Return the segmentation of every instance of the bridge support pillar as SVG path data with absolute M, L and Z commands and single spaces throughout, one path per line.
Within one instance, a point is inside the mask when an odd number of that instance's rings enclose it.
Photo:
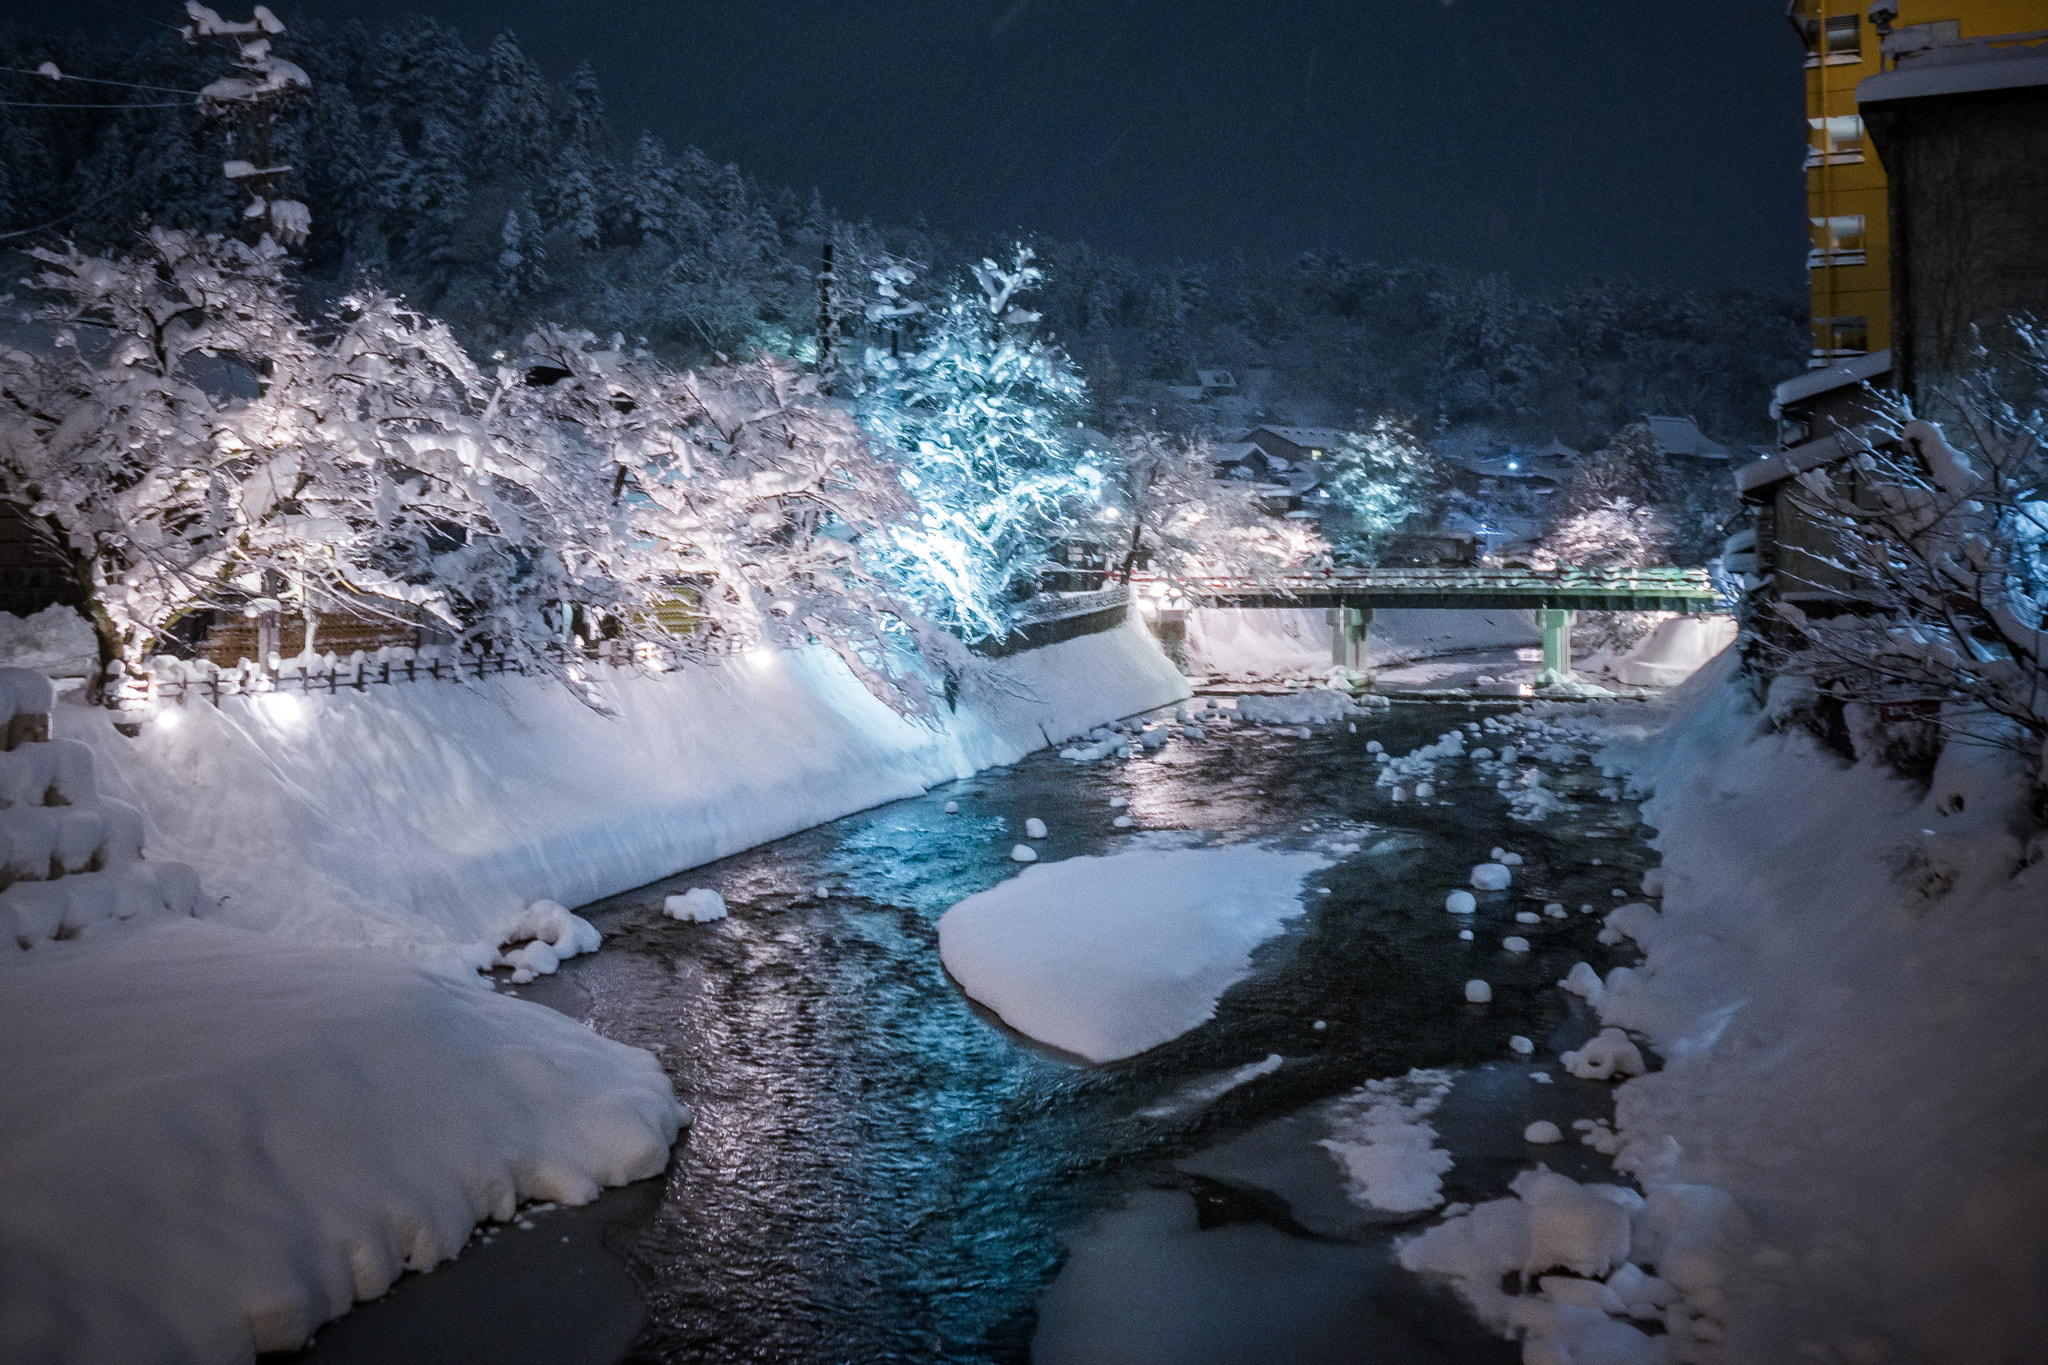
M 1537 614 L 1542 631 L 1544 683 L 1570 681 L 1572 677 L 1571 630 L 1576 617 L 1576 611 L 1545 608 L 1538 610 Z
M 1368 651 L 1367 642 L 1372 616 L 1372 608 L 1337 607 L 1326 610 L 1326 621 L 1331 625 L 1332 665 L 1360 672 L 1364 670 Z

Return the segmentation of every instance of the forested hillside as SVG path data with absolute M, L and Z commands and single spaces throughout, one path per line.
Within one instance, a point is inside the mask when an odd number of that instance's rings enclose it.
M 302 299 L 314 310 L 367 273 L 443 319 L 481 356 L 516 346 L 537 318 L 636 337 L 675 360 L 764 349 L 816 363 L 826 296 L 846 345 L 860 342 L 871 271 L 888 260 L 916 266 L 912 298 L 958 285 L 965 266 L 1007 243 L 954 239 L 925 227 L 849 222 L 805 190 L 758 184 L 739 168 L 607 123 L 599 84 L 587 68 L 552 83 L 509 33 L 475 47 L 429 17 L 385 30 L 294 22 L 277 47 L 311 76 L 311 93 L 286 115 L 273 153 L 296 170 L 289 191 L 312 207 L 313 232 L 302 253 Z M 1591 445 L 1644 411 L 1691 413 L 1726 442 L 1763 440 L 1767 387 L 1804 363 L 1803 299 L 1796 291 L 1704 290 L 1593 281 L 1544 292 L 1423 263 L 1364 263 L 1253 240 L 1231 261 L 1137 262 L 1038 234 L 1019 223 L 1047 276 L 1031 305 L 1089 378 L 1098 421 L 1128 398 L 1158 406 L 1160 383 L 1191 383 L 1194 366 L 1271 367 L 1264 390 L 1276 416 L 1350 423 L 1361 415 L 1404 414 L 1426 429 L 1482 423 L 1503 434 Z M 130 250 L 145 224 L 235 232 L 245 198 L 221 173 L 223 138 L 189 96 L 223 71 L 222 53 L 169 34 L 139 45 L 102 34 L 59 39 L 0 29 L 0 246 L 54 245 L 67 236 L 89 251 Z M 835 248 L 835 284 L 820 290 L 826 242 Z M 35 74 L 51 62 L 67 79 Z

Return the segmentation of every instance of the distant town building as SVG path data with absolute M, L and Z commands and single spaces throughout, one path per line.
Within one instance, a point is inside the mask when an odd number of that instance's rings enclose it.
M 1705 435 L 1693 417 L 1660 416 L 1645 414 L 1641 420 L 1647 428 L 1658 454 L 1670 457 L 1724 461 L 1730 457 L 1727 448 Z

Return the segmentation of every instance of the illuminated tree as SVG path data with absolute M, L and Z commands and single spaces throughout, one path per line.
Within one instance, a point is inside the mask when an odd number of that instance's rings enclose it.
M 1014 301 L 1041 276 L 1022 247 L 1009 267 L 985 259 L 974 271 L 980 295 L 955 294 L 928 312 L 921 346 L 897 357 L 869 349 L 857 407 L 863 427 L 904 461 L 902 481 L 917 505 L 914 519 L 891 530 L 884 544 L 868 549 L 876 567 L 913 599 L 927 616 L 971 638 L 1005 633 L 1015 603 L 1030 593 L 1049 562 L 1048 551 L 1095 504 L 1101 489 L 1101 471 L 1075 447 L 1066 430 L 1085 397 L 1085 386 L 1064 352 L 1027 334 L 1036 317 Z M 894 288 L 903 282 L 893 274 L 881 282 Z
M 1435 511 L 1447 484 L 1439 462 L 1400 420 L 1381 417 L 1367 431 L 1350 433 L 1326 457 L 1323 481 L 1336 507 L 1324 517 L 1324 527 L 1335 557 L 1342 562 L 1374 563 L 1392 534 L 1410 515 Z

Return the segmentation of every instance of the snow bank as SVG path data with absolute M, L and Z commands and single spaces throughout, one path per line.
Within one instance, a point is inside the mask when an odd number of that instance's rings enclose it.
M 1850 763 L 1820 750 L 1797 726 L 1776 727 L 1735 681 L 1727 656 L 1675 693 L 1675 718 L 1646 739 L 1617 711 L 1606 766 L 1652 796 L 1642 809 L 1664 862 L 1643 888 L 1663 903 L 1622 905 L 1607 923 L 1642 946 L 1643 965 L 1572 977 L 1609 1025 L 1645 1036 L 1663 1068 L 1619 1086 L 1615 1132 L 1586 1134 L 1657 1198 L 1727 1206 L 1719 1227 L 1745 1229 L 1740 1237 L 1681 1240 L 1636 1260 L 1681 1290 L 1721 1343 L 1671 1340 L 1674 1360 L 2030 1360 L 2048 1336 L 2048 1194 L 2038 1137 L 2048 1126 L 2048 955 L 2042 951 L 2048 851 L 2024 776 L 2001 751 L 1953 738 L 1925 790 L 1868 761 Z M 1776 708 L 1789 721 L 1796 698 Z
M 24 618 L 0 611 L 0 667 L 25 668 L 54 677 L 75 678 L 89 674 L 97 663 L 97 645 L 90 624 L 77 611 L 65 606 L 51 606 Z
M 405 1269 L 425 1269 L 459 1251 L 477 1220 L 509 1217 L 522 1200 L 586 1203 L 600 1189 L 658 1173 L 686 1114 L 651 1055 L 610 1041 L 545 1007 L 458 985 L 387 954 L 300 945 L 185 918 L 0 957 L 0 1221 L 0 1359 L 45 1362 L 236 1361 L 301 1344 L 320 1323 L 381 1292 Z
M 332 695 L 280 693 L 165 706 L 135 740 L 116 734 L 106 711 L 60 704 L 53 724 L 100 755 L 102 787 L 144 812 L 153 850 L 193 865 L 216 900 L 210 915 L 305 941 L 390 948 L 446 970 L 489 965 L 537 899 L 575 906 L 993 765 L 1095 724 L 1186 698 L 1188 686 L 1140 625 L 1130 624 L 997 661 L 941 724 L 925 728 L 891 714 L 822 650 L 767 655 L 659 675 L 601 670 L 598 684 L 616 717 L 599 716 L 555 684 L 516 678 L 377 686 Z
M 1015 878 L 957 903 L 938 921 L 941 961 L 968 994 L 1022 1033 L 1097 1063 L 1130 1056 L 1175 1038 L 1209 1019 L 1223 991 L 1250 972 L 1250 952 L 1302 911 L 1300 881 L 1329 862 L 1319 854 L 1239 845 L 1207 848 L 1148 848 L 1029 866 Z
M 1331 628 L 1320 608 L 1196 608 L 1188 611 L 1184 649 L 1191 670 L 1234 678 L 1322 676 L 1331 668 Z M 1541 635 L 1531 612 L 1440 609 L 1392 609 L 1376 611 L 1367 635 L 1368 666 L 1377 666 L 1455 650 L 1522 646 L 1540 643 Z
M 1639 686 L 1670 687 L 1684 681 L 1736 640 L 1736 621 L 1731 615 L 1675 616 L 1658 624 L 1641 642 L 1607 667 L 1607 671 L 1620 683 Z

